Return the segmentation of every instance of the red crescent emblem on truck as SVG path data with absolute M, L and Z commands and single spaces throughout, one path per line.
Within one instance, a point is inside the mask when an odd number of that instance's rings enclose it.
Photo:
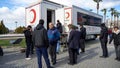
M 31 9 L 30 12 L 33 12 L 34 15 L 33 20 L 32 19 L 30 23 L 34 23 L 36 19 L 36 11 L 33 9 Z
M 68 19 L 70 17 L 70 13 L 68 12 L 65 13 L 67 14 L 66 19 Z

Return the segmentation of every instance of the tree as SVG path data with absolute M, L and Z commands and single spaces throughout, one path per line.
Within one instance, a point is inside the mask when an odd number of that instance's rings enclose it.
M 96 5 L 97 11 L 97 15 L 99 12 L 99 2 L 103 1 L 101 0 L 92 0 L 97 3 L 97 7 Z
M 109 10 L 111 13 L 111 24 L 113 24 L 112 20 L 113 22 L 113 16 L 115 8 L 110 8 L 110 10 Z
M 117 25 L 118 27 L 118 20 L 120 13 L 119 12 L 115 10 L 113 14 L 114 15 L 114 19 L 115 27 Z M 115 19 L 116 19 L 116 20 L 115 21 Z
M 107 9 L 105 8 L 101 10 L 104 14 L 104 22 L 106 22 L 106 17 Z
M 118 11 L 117 13 L 117 24 L 119 27 L 119 19 L 120 13 Z
M 0 22 L 0 34 L 5 34 L 9 32 L 9 29 L 6 27 L 5 26 L 3 20 Z
M 24 25 L 22 28 L 21 26 L 15 29 L 15 33 L 23 33 L 23 32 L 25 28 Z

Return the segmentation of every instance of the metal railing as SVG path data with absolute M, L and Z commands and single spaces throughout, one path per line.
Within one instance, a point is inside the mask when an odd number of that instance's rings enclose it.
M 0 40 L 7 39 L 15 39 L 20 38 L 24 38 L 24 34 L 1 34 L 0 36 Z

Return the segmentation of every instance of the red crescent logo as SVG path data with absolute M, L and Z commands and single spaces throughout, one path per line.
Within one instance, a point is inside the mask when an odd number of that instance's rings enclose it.
M 31 9 L 30 12 L 33 12 L 34 16 L 32 21 L 30 23 L 34 24 L 33 23 L 35 22 L 36 18 L 36 11 L 33 9 Z
M 66 19 L 68 19 L 70 17 L 70 13 L 68 12 L 65 13 L 67 14 Z

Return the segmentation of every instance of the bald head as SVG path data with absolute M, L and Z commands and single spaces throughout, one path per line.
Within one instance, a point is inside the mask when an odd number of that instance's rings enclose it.
M 51 21 L 49 24 L 49 29 L 51 29 L 55 26 L 54 25 Z

